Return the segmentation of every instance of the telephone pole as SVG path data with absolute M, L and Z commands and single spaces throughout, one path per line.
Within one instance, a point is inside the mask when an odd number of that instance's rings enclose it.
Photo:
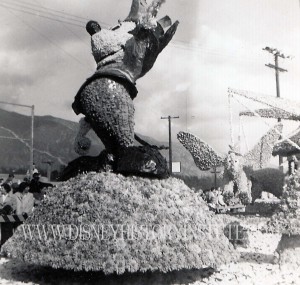
M 280 98 L 280 93 L 279 76 L 279 72 L 287 72 L 287 70 L 279 67 L 278 64 L 278 57 L 280 57 L 284 59 L 287 58 L 291 58 L 291 56 L 287 56 L 275 48 L 266 47 L 262 49 L 274 55 L 274 59 L 275 65 L 271 64 L 265 64 L 267 67 L 275 69 L 276 87 L 276 94 L 277 98 Z M 279 158 L 279 166 L 282 167 L 283 159 L 280 155 Z M 278 118 L 278 122 L 281 122 L 281 118 Z
M 217 174 L 220 173 L 221 173 L 221 171 L 217 171 L 217 166 L 214 166 L 213 169 L 214 170 L 210 172 L 213 174 L 214 174 L 214 186 L 216 190 L 217 188 Z
M 287 70 L 279 67 L 278 64 L 278 57 L 284 58 L 292 58 L 289 56 L 287 56 L 282 53 L 278 50 L 273 48 L 267 47 L 266 47 L 262 49 L 265 50 L 274 55 L 274 57 L 275 65 L 271 64 L 265 64 L 267 67 L 275 69 L 276 85 L 276 93 L 278 98 L 280 97 L 280 93 L 279 78 L 279 72 L 287 72 Z M 280 119 L 279 120 L 280 122 Z
M 175 119 L 180 117 L 179 116 L 171 117 L 170 115 L 167 117 L 161 117 L 161 119 L 168 119 L 169 127 L 169 167 L 170 175 L 172 175 L 172 150 L 171 133 L 171 119 Z

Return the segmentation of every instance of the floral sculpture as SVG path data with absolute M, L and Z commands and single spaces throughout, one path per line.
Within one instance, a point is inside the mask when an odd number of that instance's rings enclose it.
M 111 29 L 102 29 L 98 23 L 94 21 L 88 22 L 86 28 L 91 37 L 92 53 L 97 64 L 97 71 L 83 84 L 78 92 L 72 105 L 74 112 L 85 116 L 80 123 L 80 129 L 75 141 L 75 150 L 80 154 L 86 154 L 91 143 L 85 135 L 92 128 L 105 146 L 105 151 L 98 158 L 84 157 L 70 163 L 63 175 L 63 181 L 81 172 L 85 171 L 109 169 L 124 174 L 133 174 L 160 177 L 168 177 L 167 164 L 157 149 L 147 145 L 139 147 L 133 146 L 134 140 L 134 109 L 133 100 L 137 95 L 136 80 L 144 76 L 152 67 L 158 55 L 169 43 L 177 29 L 178 21 L 172 24 L 171 19 L 167 16 L 157 21 L 156 17 L 163 0 L 154 0 L 151 4 L 147 4 L 146 0 L 133 0 L 131 10 L 127 18 Z
M 273 149 L 273 153 L 272 153 L 274 156 L 277 155 L 288 157 L 289 156 L 298 155 L 300 152 L 300 128 L 298 127 L 293 133 L 293 134 L 288 137 L 288 139 L 283 140 L 279 142 L 275 145 Z
M 259 109 L 255 110 L 255 113 L 264 118 L 272 118 L 288 120 L 293 120 L 298 121 L 300 120 L 300 116 L 293 113 L 291 113 L 286 110 L 274 108 L 266 108 L 264 109 Z M 238 114 L 241 116 L 248 116 L 253 117 L 255 116 L 254 112 L 250 111 L 243 111 Z
M 98 173 L 81 174 L 62 183 L 53 189 L 49 189 L 46 197 L 22 226 L 18 227 L 14 235 L 4 246 L 4 250 L 13 257 L 29 263 L 77 271 L 102 271 L 106 274 L 118 273 L 159 271 L 164 272 L 175 270 L 211 267 L 217 267 L 222 264 L 238 260 L 238 254 L 223 233 L 226 221 L 210 212 L 207 206 L 200 196 L 185 185 L 183 181 L 175 178 L 161 179 L 151 179 L 135 176 L 125 177 L 120 174 L 106 172 Z
M 278 261 L 281 266 L 285 264 L 289 267 L 292 265 L 296 267 L 295 269 L 298 269 L 300 265 L 300 260 L 299 256 L 300 248 L 300 172 L 298 171 L 289 176 L 283 192 L 280 207 L 275 213 L 267 224 L 266 231 L 274 233 L 281 233 L 282 235 L 281 239 L 276 250 L 279 255 L 279 259 Z
M 271 221 L 269 223 L 269 227 L 273 230 L 279 230 L 285 234 L 300 235 L 300 176 L 300 172 L 296 172 L 289 177 L 283 191 L 280 208 L 272 217 Z
M 272 193 L 272 187 L 268 188 L 262 187 L 262 182 L 257 182 L 255 170 L 260 169 L 267 163 L 271 156 L 273 147 L 276 142 L 279 138 L 282 128 L 282 124 L 277 124 L 262 137 L 252 150 L 243 156 L 240 153 L 237 146 L 231 146 L 227 156 L 223 157 L 216 152 L 213 148 L 203 141 L 190 133 L 181 132 L 177 135 L 178 139 L 191 154 L 197 166 L 202 170 L 208 170 L 208 169 L 223 165 L 224 167 L 223 179 L 224 185 L 224 200 L 229 204 L 237 204 L 241 203 L 245 205 L 255 201 L 260 195 L 262 191 L 267 191 Z M 268 181 L 274 175 L 273 171 L 270 171 L 271 174 L 269 178 L 265 177 Z M 252 179 L 255 179 L 256 187 L 252 187 Z

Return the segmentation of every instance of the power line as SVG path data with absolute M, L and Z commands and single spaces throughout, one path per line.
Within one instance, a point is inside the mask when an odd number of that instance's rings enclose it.
M 48 15 L 49 16 L 59 17 L 60 18 L 71 21 L 71 22 L 75 22 L 83 24 L 87 23 L 86 22 L 86 21 L 75 19 L 68 17 L 67 17 L 63 15 L 58 15 L 57 13 L 47 12 L 47 9 L 44 11 L 40 9 L 30 7 L 30 8 L 24 5 L 15 3 L 8 3 L 2 0 L 2 4 L 13 6 L 11 7 L 14 8 L 27 9 L 24 11 L 28 10 L 32 12 L 36 12 Z
M 11 5 L 10 6 L 9 8 L 26 13 L 37 16 L 38 17 L 54 19 L 54 20 L 61 19 L 63 19 L 59 21 L 62 21 L 72 25 L 79 26 L 85 28 L 85 25 L 90 19 L 67 13 L 58 10 L 47 8 L 49 7 L 43 7 L 42 5 L 30 4 L 25 2 L 19 1 L 16 3 L 7 2 L 3 3 L 3 0 L 1 4 L 7 5 Z M 103 26 L 109 26 L 109 24 L 102 22 L 98 22 Z M 35 12 L 41 13 L 45 15 L 42 15 L 38 14 L 33 12 Z M 19 4 L 19 2 L 23 3 L 24 4 Z M 54 12 L 49 12 L 52 11 Z M 81 24 L 83 25 L 78 25 Z
M 243 55 L 238 55 L 230 53 L 226 53 L 223 51 L 214 50 L 205 48 L 198 46 L 189 46 L 187 42 L 186 45 L 182 44 L 177 44 L 175 39 L 168 45 L 175 48 L 200 54 L 202 53 L 206 55 L 210 55 L 214 57 L 229 58 L 235 59 L 240 61 L 249 62 L 260 62 L 260 60 L 254 57 L 247 57 Z
M 24 5 L 31 6 L 39 7 L 40 8 L 51 11 L 61 14 L 66 15 L 70 17 L 72 17 L 84 20 L 84 21 L 88 21 L 90 19 L 87 19 L 87 18 L 72 14 L 64 12 L 64 11 L 57 10 L 46 7 L 43 6 L 39 4 L 35 4 L 26 2 L 19 0 L 9 0 L 11 1 L 19 3 L 23 3 Z
M 82 38 L 80 37 L 67 26 L 63 23 L 62 22 L 63 27 L 67 30 L 77 38 L 79 39 L 81 43 L 85 46 L 89 46 L 91 45 L 87 44 L 87 42 L 82 40 Z M 37 0 L 33 0 L 37 3 L 38 3 Z M 45 8 L 41 5 L 40 6 L 41 8 Z
M 23 23 L 31 29 L 37 33 L 42 37 L 46 39 L 48 41 L 53 45 L 59 49 L 71 58 L 81 65 L 85 66 L 87 65 L 83 63 L 71 54 L 58 45 L 49 38 L 35 28 L 31 25 L 22 19 L 19 19 L 21 18 L 9 9 L 11 8 L 6 8 L 10 13 L 16 17 L 17 17 L 17 19 Z M 0 5 L 1 7 L 1 3 Z
M 7 8 L 5 5 L 12 5 L 13 7 L 10 6 L 9 8 L 17 11 L 54 21 L 82 28 L 85 28 L 85 23 L 90 19 L 55 9 L 48 8 L 38 4 L 29 3 L 24 1 L 18 0 L 10 0 L 9 4 L 6 1 L 3 5 L 3 0 L 0 6 Z M 223 51 L 212 50 L 203 48 L 196 45 L 191 45 L 187 42 L 182 40 L 177 40 L 173 39 L 170 46 L 184 50 L 195 52 L 200 52 L 212 55 L 212 56 L 229 57 L 240 59 L 244 60 L 253 61 L 253 58 L 242 56 L 238 56 L 233 54 L 225 55 Z M 97 21 L 104 27 L 109 27 L 112 26 L 107 23 Z M 68 29 L 69 31 L 81 40 L 78 36 Z M 17 7 L 22 7 L 29 10 L 21 9 Z M 35 11 L 43 14 L 42 15 L 34 12 Z M 15 1 L 17 3 L 11 3 Z
M 83 21 L 88 21 L 89 19 L 57 10 L 44 7 L 39 5 L 31 4 L 21 1 L 17 1 L 24 4 L 8 3 L 10 4 L 1 2 L 0 6 L 8 9 L 24 13 L 38 17 L 44 18 L 49 20 L 82 28 L 85 28 L 85 23 L 87 23 Z M 225 55 L 223 51 L 220 51 L 204 48 L 197 45 L 191 45 L 187 42 L 182 40 L 177 40 L 173 39 L 170 45 L 178 49 L 180 49 L 193 52 L 209 54 L 213 56 L 225 57 L 229 57 L 234 58 L 245 61 L 259 61 L 253 59 L 253 58 L 231 54 L 227 54 Z M 81 41 L 83 40 L 72 31 L 64 25 L 64 27 Z M 103 22 L 98 22 L 103 26 L 109 27 L 110 25 Z M 69 17 L 64 17 L 58 14 L 63 14 Z M 45 12 L 49 10 L 56 13 Z M 26 10 L 19 8 L 20 6 L 28 10 Z M 43 12 L 41 9 L 47 10 Z M 37 12 L 42 13 L 42 14 L 35 13 Z M 15 1 L 17 0 L 10 0 Z M 78 19 L 71 19 L 76 18 Z
M 83 20 L 88 21 L 88 19 L 83 17 L 77 16 L 59 11 L 59 10 L 52 9 L 32 4 L 26 3 L 24 4 L 30 7 L 30 8 L 23 5 L 11 3 L 7 4 L 0 3 L 0 6 L 14 10 L 20 12 L 29 14 L 34 16 L 43 18 L 61 23 L 71 25 L 82 28 L 85 28 L 85 22 L 80 20 L 76 20 L 58 15 L 60 13 L 76 18 L 82 19 Z M 200 52 L 208 54 L 215 56 L 225 57 L 224 52 L 219 52 L 215 50 L 206 49 L 202 47 L 191 45 L 187 42 L 182 40 L 177 40 L 173 39 L 170 46 L 184 50 L 195 52 Z M 235 58 L 252 61 L 254 60 L 250 58 L 246 58 L 243 56 L 237 56 L 232 54 L 230 55 L 225 55 L 230 57 Z M 46 12 L 36 8 L 32 8 L 30 6 L 38 7 L 46 10 L 50 10 L 56 12 L 56 14 L 54 13 Z M 109 27 L 109 24 L 102 22 L 98 22 L 103 26 Z M 65 26 L 68 30 L 70 32 L 74 35 L 81 40 L 76 34 Z M 18 5 L 27 9 L 30 11 L 16 7 Z M 33 11 L 39 12 L 44 14 L 38 14 Z M 5 5 L 16 5 L 12 7 Z M 75 23 L 70 21 L 76 21 Z
M 68 24 L 82 28 L 85 26 L 74 23 L 69 22 L 64 20 L 58 19 L 44 15 L 40 15 L 33 12 L 28 11 L 18 8 L 14 8 L 6 4 L 4 4 L 0 3 L 0 6 L 4 8 L 20 12 L 32 15 L 39 17 L 49 19 L 47 20 L 51 20 Z
M 52 9 L 47 8 L 39 5 L 31 4 L 22 1 L 18 1 L 20 2 L 30 7 L 30 8 L 27 7 L 23 5 L 11 3 L 7 4 L 8 3 L 1 3 L 2 7 L 8 8 L 25 13 L 36 16 L 36 17 L 40 17 L 55 21 L 72 25 L 83 28 L 85 28 L 85 24 L 88 20 L 90 19 L 86 18 L 66 13 L 63 12 L 58 10 Z M 170 45 L 175 46 L 173 47 L 180 48 L 185 50 L 198 51 L 203 51 L 203 48 L 193 45 L 195 46 L 190 46 L 188 42 L 181 40 L 177 40 L 173 39 Z M 70 18 L 62 17 L 63 20 L 59 19 L 61 16 L 57 14 L 61 13 L 72 17 L 81 19 L 85 21 L 87 21 L 85 22 L 84 22 L 80 20 L 74 20 Z M 29 11 L 14 7 L 8 7 L 4 5 L 12 5 L 24 7 L 24 8 L 29 9 Z M 39 10 L 41 8 L 46 10 L 50 10 L 56 12 L 56 13 L 52 13 Z M 109 27 L 110 26 L 112 26 L 107 23 L 101 22 L 99 22 L 101 25 Z M 211 51 L 206 50 L 205 52 L 210 53 L 214 54 L 212 55 L 216 55 L 216 51 L 210 50 Z M 41 15 L 33 12 L 34 11 L 40 12 L 42 13 L 47 15 Z M 31 8 L 30 6 L 39 7 L 39 9 L 35 8 Z M 217 53 L 217 55 L 222 55 L 222 53 Z M 71 21 L 76 21 L 77 23 L 70 22 Z M 84 24 L 80 25 L 78 23 Z M 54 17 L 58 17 L 58 18 L 54 18 Z M 70 20 L 70 21 L 66 21 L 66 20 Z M 11 0 L 14 1 L 16 0 Z

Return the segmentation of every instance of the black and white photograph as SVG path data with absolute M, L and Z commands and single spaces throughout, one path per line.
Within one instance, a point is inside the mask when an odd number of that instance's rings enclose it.
M 0 0 L 0 284 L 7 285 L 202 285 L 262 285 L 300 285 L 300 11 L 300 0 L 21 0 Z

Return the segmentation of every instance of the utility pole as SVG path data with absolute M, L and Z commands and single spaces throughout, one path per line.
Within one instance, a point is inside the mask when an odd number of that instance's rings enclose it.
M 221 173 L 221 171 L 217 171 L 217 166 L 214 166 L 213 169 L 214 170 L 210 172 L 213 174 L 214 174 L 214 186 L 216 190 L 217 188 L 217 174 L 220 173 Z
M 172 150 L 171 133 L 171 119 L 175 119 L 180 117 L 179 116 L 171 117 L 170 115 L 167 117 L 161 117 L 161 119 L 168 119 L 169 127 L 169 167 L 170 175 L 172 175 Z
M 274 55 L 274 59 L 275 65 L 271 64 L 265 64 L 267 67 L 275 69 L 276 87 L 276 94 L 277 98 L 280 98 L 280 93 L 279 76 L 279 72 L 287 72 L 287 70 L 279 67 L 278 64 L 278 57 L 280 57 L 284 59 L 287 58 L 291 58 L 291 56 L 287 56 L 283 54 L 283 53 L 276 49 L 274 48 L 266 47 L 262 49 Z M 279 167 L 282 168 L 283 159 L 280 155 L 279 158 Z M 278 118 L 278 122 L 281 122 L 281 118 Z
M 275 65 L 271 64 L 265 64 L 267 67 L 275 69 L 276 85 L 276 93 L 278 98 L 280 97 L 280 93 L 279 78 L 279 72 L 287 72 L 287 70 L 279 67 L 278 64 L 278 57 L 284 58 L 292 58 L 289 56 L 287 56 L 282 53 L 278 50 L 273 48 L 267 47 L 266 47 L 262 49 L 265 50 L 274 55 L 274 57 Z M 279 120 L 280 122 L 280 119 Z

